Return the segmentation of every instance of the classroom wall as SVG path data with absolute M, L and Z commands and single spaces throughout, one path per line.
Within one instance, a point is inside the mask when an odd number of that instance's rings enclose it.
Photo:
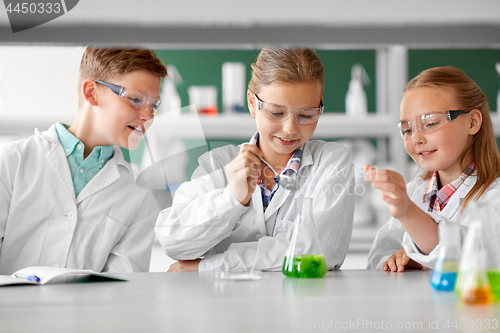
M 0 46 L 0 121 L 19 120 L 34 123 L 38 120 L 51 123 L 59 120 L 68 123 L 72 122 L 77 112 L 77 80 L 79 64 L 84 47 L 40 46 Z M 187 90 L 190 85 L 215 85 L 218 90 L 218 109 L 222 113 L 222 64 L 227 61 L 240 61 L 245 63 L 247 69 L 246 80 L 250 80 L 250 64 L 256 60 L 259 50 L 157 50 L 159 57 L 167 64 L 175 64 L 183 79 L 183 83 L 178 87 L 183 107 L 189 104 Z M 495 69 L 495 63 L 500 60 L 500 49 L 463 49 L 459 50 L 410 50 L 408 58 L 410 79 L 426 68 L 445 65 L 452 65 L 462 69 L 479 84 L 489 99 L 491 109 L 496 111 L 500 78 Z M 366 87 L 369 112 L 376 112 L 375 62 L 376 52 L 372 50 L 357 50 L 353 51 L 339 50 L 317 50 L 325 68 L 325 84 L 324 103 L 326 112 L 343 112 L 345 108 L 345 97 L 350 79 L 352 64 L 361 63 L 365 68 L 372 83 Z M 210 138 L 208 142 L 210 148 L 229 143 L 239 144 L 243 140 L 233 140 Z M 191 156 L 186 170 L 186 176 L 190 175 L 196 166 L 197 156 Z M 0 144 L 20 137 L 0 135 Z M 31 131 L 21 135 L 26 136 L 33 132 Z M 192 143 L 186 141 L 187 147 Z
M 77 85 L 79 64 L 85 47 L 31 46 L 0 46 L 0 120 L 20 120 L 33 121 L 49 119 L 54 122 L 58 120 L 71 122 L 75 117 L 78 109 L 77 98 L 78 89 Z

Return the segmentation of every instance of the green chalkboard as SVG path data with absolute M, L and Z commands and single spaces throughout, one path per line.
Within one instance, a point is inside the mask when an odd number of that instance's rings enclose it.
M 494 111 L 498 110 L 497 99 L 497 94 L 499 90 L 500 78 L 495 69 L 495 63 L 500 61 L 500 49 L 458 49 L 448 50 L 410 50 L 408 62 L 409 66 L 409 79 L 413 78 L 422 71 L 429 68 L 441 66 L 453 66 L 462 70 L 473 80 L 474 80 L 486 95 L 490 106 L 490 109 Z
M 195 85 L 212 85 L 217 87 L 218 95 L 218 110 L 222 113 L 222 63 L 227 62 L 243 62 L 246 66 L 246 81 L 250 81 L 251 75 L 250 65 L 256 61 L 259 50 L 155 50 L 159 58 L 167 65 L 171 64 L 175 65 L 184 82 L 178 86 L 178 90 L 182 106 L 189 106 L 188 87 Z M 319 50 L 317 53 L 326 69 L 324 78 L 325 84 L 324 98 L 325 112 L 345 112 L 345 97 L 351 77 L 351 67 L 358 62 L 363 65 L 371 81 L 365 90 L 367 94 L 368 108 L 373 113 L 376 107 L 375 94 L 375 50 L 348 51 L 338 50 L 333 51 Z

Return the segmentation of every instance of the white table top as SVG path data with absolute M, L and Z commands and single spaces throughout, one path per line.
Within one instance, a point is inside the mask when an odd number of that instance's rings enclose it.
M 410 271 L 402 273 L 390 273 L 377 270 L 345 270 L 329 273 L 322 279 L 293 279 L 284 277 L 281 273 L 263 273 L 260 280 L 250 281 L 221 280 L 213 273 L 141 273 L 116 275 L 130 280 L 126 282 L 103 282 L 4 287 L 0 287 L 0 332 L 189 332 L 261 332 L 324 331 L 385 332 L 454 332 L 463 323 L 466 332 L 496 332 L 500 327 L 500 303 L 489 306 L 466 306 L 459 302 L 453 293 L 434 293 L 429 285 L 430 271 Z

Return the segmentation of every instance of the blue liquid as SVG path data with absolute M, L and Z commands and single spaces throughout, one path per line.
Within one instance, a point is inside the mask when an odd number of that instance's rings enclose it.
M 453 291 L 455 286 L 455 284 L 457 277 L 457 272 L 442 272 L 434 271 L 432 272 L 431 281 L 431 285 L 435 290 L 446 291 Z

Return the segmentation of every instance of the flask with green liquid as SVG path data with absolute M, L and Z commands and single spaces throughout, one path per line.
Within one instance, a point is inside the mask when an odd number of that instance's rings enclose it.
M 285 256 L 282 269 L 283 274 L 288 277 L 297 278 L 318 278 L 322 277 L 326 274 L 327 270 L 325 259 L 316 231 L 312 215 L 312 206 L 313 200 L 310 198 L 295 198 L 296 217 L 294 223 L 292 235 L 289 248 Z

